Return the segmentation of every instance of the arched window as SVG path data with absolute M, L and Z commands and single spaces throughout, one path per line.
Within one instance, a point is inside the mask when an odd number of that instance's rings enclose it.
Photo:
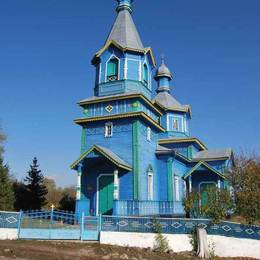
M 107 81 L 113 81 L 118 80 L 118 71 L 119 63 L 118 59 L 114 58 L 110 59 L 107 65 Z
M 143 82 L 146 84 L 148 84 L 148 68 L 146 64 L 144 64 L 143 69 Z

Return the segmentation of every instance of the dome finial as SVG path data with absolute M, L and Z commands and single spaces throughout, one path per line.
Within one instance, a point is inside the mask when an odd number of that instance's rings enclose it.
M 131 14 L 132 10 L 132 4 L 133 0 L 115 0 L 118 2 L 118 6 L 116 10 L 118 11 L 116 12 L 120 12 L 122 10 L 128 10 Z
M 164 65 L 165 65 L 165 56 L 162 52 L 161 57 L 161 64 Z

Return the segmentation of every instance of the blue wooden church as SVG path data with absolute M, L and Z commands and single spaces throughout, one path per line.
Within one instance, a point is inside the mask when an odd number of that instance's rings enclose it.
M 78 173 L 76 211 L 88 215 L 110 214 L 117 215 L 156 215 L 185 216 L 182 202 L 187 193 L 194 191 L 202 192 L 206 187 L 213 185 L 222 188 L 228 187 L 225 174 L 232 164 L 232 149 L 210 150 L 199 139 L 190 135 L 190 124 L 192 113 L 190 106 L 179 103 L 171 93 L 172 73 L 163 61 L 157 69 L 152 49 L 144 46 L 132 18 L 132 0 L 117 0 L 117 17 L 103 47 L 93 56 L 92 63 L 96 73 L 93 96 L 78 102 L 83 111 L 83 116 L 74 122 L 82 127 L 81 148 L 81 156 L 70 166 Z M 156 94 L 152 90 L 153 78 L 157 83 Z

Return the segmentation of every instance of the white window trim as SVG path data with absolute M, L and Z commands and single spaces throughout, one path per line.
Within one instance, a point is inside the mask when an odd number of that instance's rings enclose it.
M 138 70 L 139 74 L 139 81 L 142 81 L 142 62 L 143 61 L 139 60 L 139 72 Z
M 153 191 L 153 171 L 149 170 L 148 172 L 147 179 L 148 177 L 147 182 L 147 190 L 148 200 L 153 200 L 153 194 L 154 196 Z M 148 181 L 151 180 L 151 183 Z
M 175 196 L 174 200 L 176 201 L 180 201 L 180 177 L 176 175 L 174 175 L 174 190 Z
M 124 58 L 124 79 L 127 79 L 128 75 L 128 58 Z
M 106 64 L 105 69 L 105 82 L 111 82 L 107 80 L 107 67 L 108 63 L 111 59 L 116 58 L 118 61 L 118 80 L 120 80 L 120 59 L 114 54 L 112 54 L 108 60 L 107 60 L 105 64 Z
M 111 122 L 107 122 L 105 125 L 105 137 L 108 138 L 112 137 L 113 135 L 113 123 Z M 109 135 L 108 127 L 111 127 L 111 132 Z
M 147 141 L 151 142 L 149 141 L 151 141 L 152 132 L 150 127 L 147 127 Z

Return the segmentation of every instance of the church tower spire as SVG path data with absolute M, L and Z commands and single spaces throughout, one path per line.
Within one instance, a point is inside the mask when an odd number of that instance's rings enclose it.
M 139 34 L 132 17 L 132 6 L 133 0 L 117 0 L 117 16 L 103 47 L 97 52 L 92 60 L 92 64 L 96 67 L 96 79 L 94 91 L 96 96 L 101 96 L 132 93 L 140 93 L 150 99 L 152 96 L 152 69 L 156 66 L 154 57 L 150 47 L 145 48 L 142 42 Z
M 137 50 L 144 50 L 144 47 L 139 34 L 132 18 L 132 4 L 133 0 L 117 0 L 118 4 L 117 8 L 116 9 L 118 13 L 117 17 L 109 35 L 106 41 L 107 44 L 109 41 L 113 41 L 125 48 L 129 48 Z

